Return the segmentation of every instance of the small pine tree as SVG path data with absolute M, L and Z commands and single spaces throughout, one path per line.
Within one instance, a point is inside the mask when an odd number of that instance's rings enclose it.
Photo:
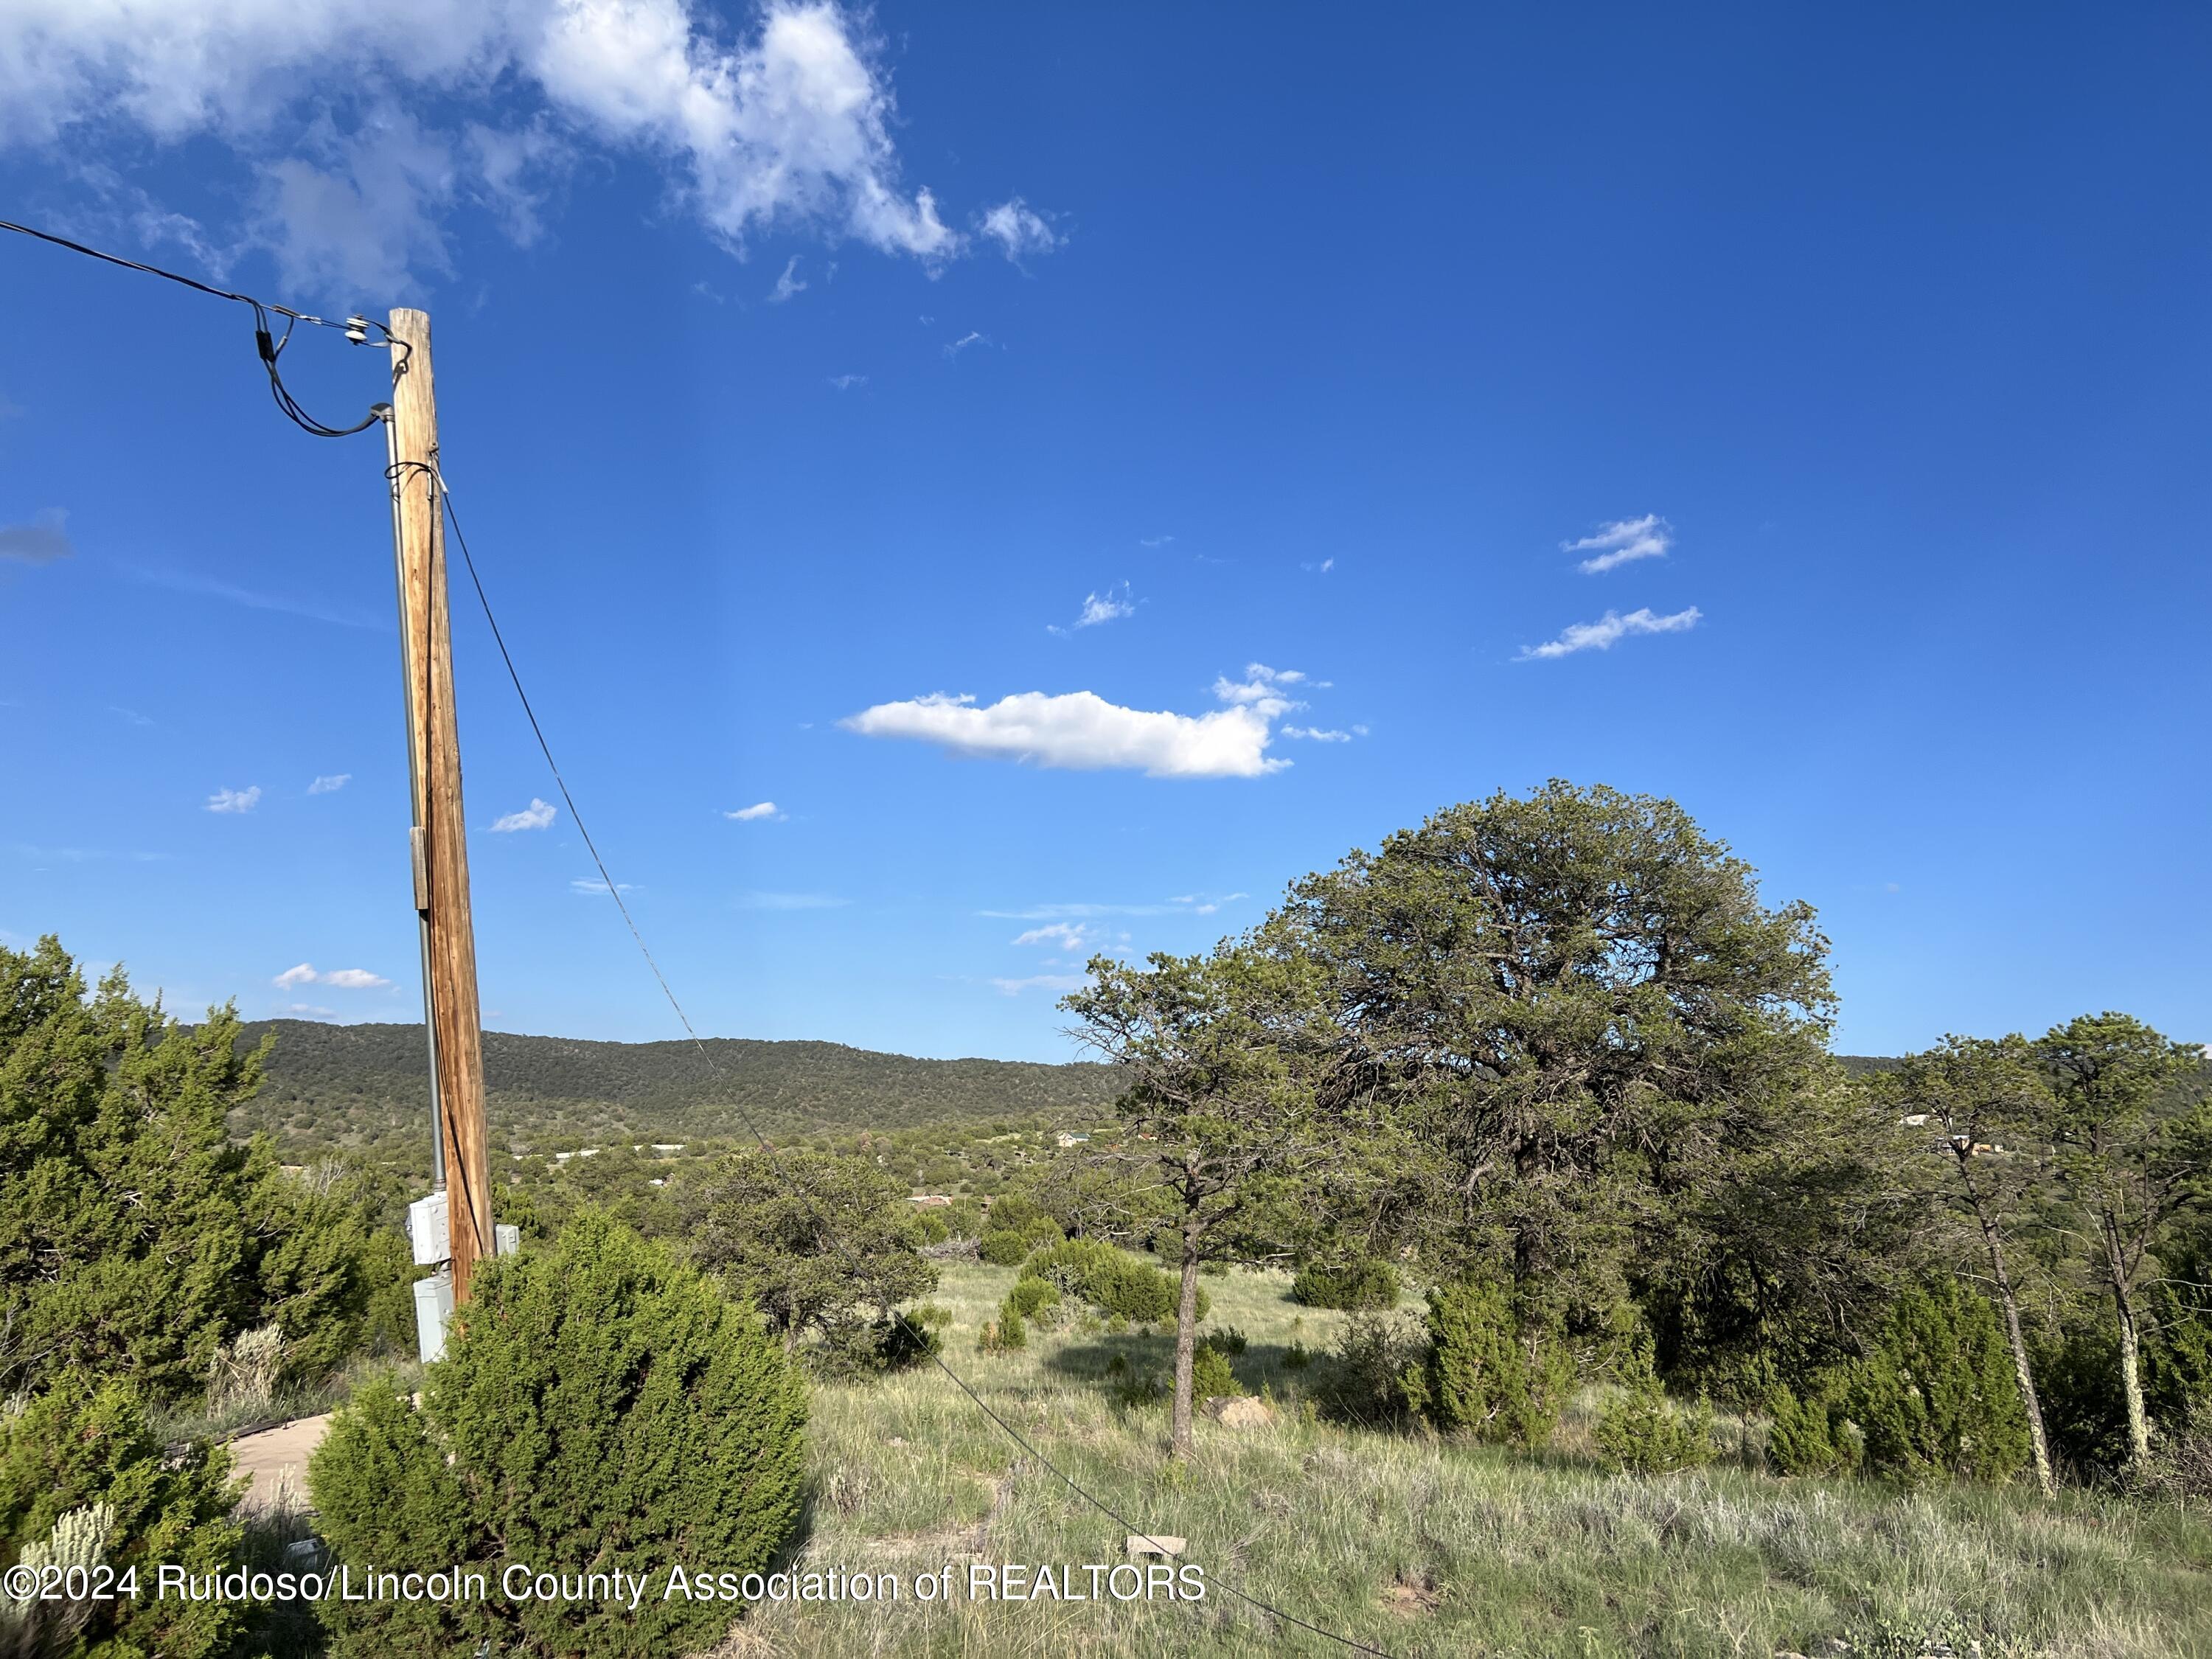
M 997 1321 L 986 1328 L 984 1346 L 991 1352 L 1013 1352 L 1024 1349 L 1027 1346 L 1026 1327 L 1020 1307 L 1014 1295 L 1011 1293 L 1001 1304 Z
M 665 1583 L 671 1567 L 743 1573 L 763 1566 L 792 1532 L 800 1510 L 805 1400 L 795 1367 L 749 1309 L 730 1303 L 696 1271 L 596 1212 L 582 1212 L 547 1247 L 481 1265 L 472 1304 L 456 1316 L 444 1360 L 428 1369 L 420 1410 L 389 1386 L 363 1389 L 337 1416 L 308 1469 L 320 1529 L 339 1564 L 421 1571 L 460 1565 L 496 1577 L 510 1561 L 558 1574 L 623 1571 Z M 713 1643 L 736 1613 L 731 1604 L 647 1595 L 635 1609 L 605 1600 L 324 1602 L 335 1656 L 466 1650 L 486 1640 L 501 1654 L 570 1659 L 689 1650 Z
M 1662 1474 L 1702 1466 L 1714 1457 L 1711 1409 L 1703 1403 L 1687 1411 L 1671 1403 L 1655 1370 L 1650 1339 L 1639 1332 L 1630 1344 L 1620 1379 L 1623 1391 L 1603 1407 L 1595 1435 L 1604 1461 L 1613 1468 L 1638 1474 Z
M 2029 1431 L 2013 1366 L 1996 1313 L 1984 1299 L 1947 1278 L 1907 1290 L 1896 1300 L 1871 1352 L 1852 1369 L 1845 1396 L 1846 1410 L 1863 1435 L 1865 1463 L 1871 1471 L 1910 1481 L 1945 1475 L 2002 1482 L 2026 1466 L 2030 1454 Z
M 137 1569 L 141 1594 L 111 1601 L 60 1604 L 74 1630 L 55 1630 L 46 1619 L 52 1608 L 33 1603 L 15 1613 L 0 1638 L 17 1637 L 34 1653 L 47 1637 L 64 1638 L 55 1650 L 118 1656 L 155 1654 L 190 1659 L 228 1652 L 245 1620 L 238 1604 L 155 1597 L 151 1579 L 158 1565 L 173 1563 L 198 1576 L 235 1565 L 243 1534 L 231 1514 L 237 1495 L 229 1484 L 228 1452 L 196 1445 L 173 1463 L 149 1430 L 133 1386 L 121 1380 L 94 1381 L 80 1372 L 68 1375 L 7 1420 L 0 1460 L 0 1530 L 9 1561 L 92 1558 L 122 1573 Z
M 1848 1472 L 1856 1462 L 1857 1450 L 1846 1429 L 1837 1419 L 1838 1383 L 1832 1378 L 1817 1379 L 1802 1395 L 1779 1383 L 1771 1389 L 1765 1402 L 1771 1424 L 1765 1449 L 1766 1461 L 1775 1473 L 1784 1475 L 1828 1476 Z
M 1572 1378 L 1572 1357 L 1540 1329 L 1516 1319 L 1503 1291 L 1486 1281 L 1471 1280 L 1438 1287 L 1430 1297 L 1430 1352 L 1424 1369 L 1408 1371 L 1404 1380 L 1409 1405 L 1444 1429 L 1465 1431 L 1481 1441 L 1532 1448 L 1544 1443 L 1556 1422 Z
M 1229 1354 L 1208 1342 L 1202 1341 L 1194 1351 L 1192 1400 L 1199 1407 L 1215 1397 L 1235 1397 L 1245 1393 L 1234 1374 Z

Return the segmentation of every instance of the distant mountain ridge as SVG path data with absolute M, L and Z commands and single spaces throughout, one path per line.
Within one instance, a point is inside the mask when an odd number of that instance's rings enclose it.
M 1054 1115 L 1091 1120 L 1108 1109 L 1119 1091 L 1113 1068 L 1097 1063 L 1051 1064 L 978 1059 L 925 1060 L 810 1041 L 706 1040 L 720 1079 L 689 1041 L 629 1043 L 486 1031 L 483 1036 L 489 1116 L 495 1146 L 539 1146 L 555 1139 L 732 1138 L 747 1133 L 740 1103 L 765 1133 L 783 1134 Z M 373 1152 L 420 1139 L 429 1106 L 425 1031 L 420 1024 L 336 1024 L 282 1019 L 249 1023 L 242 1042 L 250 1048 L 272 1030 L 277 1038 L 262 1091 L 236 1127 L 267 1130 L 294 1152 L 341 1146 Z

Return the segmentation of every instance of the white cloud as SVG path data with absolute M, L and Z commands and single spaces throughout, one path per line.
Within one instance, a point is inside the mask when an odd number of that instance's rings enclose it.
M 1639 559 L 1664 556 L 1672 545 L 1671 526 L 1654 514 L 1641 518 L 1608 522 L 1592 535 L 1561 544 L 1562 550 L 1571 553 L 1589 552 L 1595 556 L 1581 562 L 1577 568 L 1586 574 L 1599 574 Z
M 207 799 L 205 810 L 215 813 L 244 814 L 251 811 L 261 798 L 262 791 L 258 786 L 251 786 L 243 791 L 221 787 Z
M 1224 702 L 1250 708 L 1272 718 L 1306 706 L 1285 696 L 1283 688 L 1303 683 L 1307 677 L 1300 671 L 1276 671 L 1263 664 L 1251 663 L 1246 666 L 1243 683 L 1232 682 L 1224 676 L 1218 677 L 1212 689 L 1216 696 Z
M 1301 564 L 1302 569 L 1318 574 L 1328 574 L 1333 570 L 1334 561 L 1333 556 L 1317 562 L 1307 562 Z
M 868 375 L 857 374 L 846 374 L 828 378 L 827 383 L 835 389 L 842 392 L 866 386 L 869 379 Z
M 944 347 L 944 356 L 950 359 L 955 357 L 966 349 L 976 343 L 990 344 L 988 338 L 977 331 L 972 331 Z
M 1295 726 L 1285 725 L 1280 728 L 1282 735 L 1286 738 L 1328 743 L 1351 741 L 1353 734 L 1347 731 Z
M 1050 768 L 1073 769 L 1130 769 L 1162 777 L 1260 776 L 1290 764 L 1266 755 L 1276 708 L 1241 705 L 1193 716 L 1123 708 L 1086 690 L 1057 696 L 1037 692 L 1011 695 L 988 707 L 978 707 L 972 696 L 938 694 L 872 707 L 839 723 L 862 735 L 927 741 L 963 756 L 1006 759 Z
M 343 788 L 350 781 L 351 774 L 318 775 L 309 785 L 307 793 L 312 795 L 335 793 Z
M 489 826 L 491 832 L 507 833 L 527 830 L 541 830 L 550 827 L 557 815 L 557 809 L 549 802 L 534 797 L 526 808 L 501 817 Z
M 264 216 L 240 239 L 275 250 L 289 284 L 337 295 L 393 298 L 422 275 L 450 268 L 446 218 L 463 206 L 489 210 L 519 242 L 535 239 L 551 182 L 588 147 L 644 155 L 661 164 L 678 205 L 734 250 L 769 228 L 801 228 L 938 263 L 963 249 L 928 190 L 904 186 L 894 144 L 895 99 L 866 23 L 830 0 L 768 0 L 750 33 L 732 40 L 708 9 L 671 0 L 178 0 L 150 6 L 118 0 L 15 0 L 0 13 L 0 142 L 82 155 L 110 133 L 170 145 L 209 138 L 233 151 L 261 180 Z M 148 206 L 172 234 L 197 234 L 192 225 Z M 428 126 L 410 112 L 436 110 L 450 125 Z
M 597 876 L 572 878 L 570 884 L 572 891 L 581 895 L 601 896 L 629 892 L 636 890 L 630 884 L 617 883 L 611 887 L 606 881 Z
M 771 801 L 763 801 L 744 808 L 725 811 L 724 816 L 732 820 L 741 822 L 750 822 L 764 820 L 781 821 L 787 816 Z
M 792 255 L 777 280 L 774 289 L 768 296 L 769 303 L 781 303 L 805 290 L 810 284 L 795 276 L 801 256 Z
M 1679 612 L 1660 617 L 1646 607 L 1624 616 L 1610 610 L 1596 622 L 1569 625 L 1557 639 L 1534 647 L 1524 647 L 1520 654 L 1522 659 L 1553 659 L 1589 649 L 1606 650 L 1626 635 L 1677 632 L 1689 629 L 1703 618 L 1701 611 L 1693 606 Z
M 392 981 L 362 969 L 348 969 L 320 972 L 304 961 L 275 976 L 272 982 L 278 989 L 290 990 L 305 984 L 321 984 L 345 989 L 374 989 L 388 988 Z
M 1140 537 L 1139 540 L 1139 545 L 1149 549 L 1160 547 L 1171 544 L 1176 538 L 1171 533 L 1152 537 Z
M 295 1017 L 317 1018 L 336 1018 L 337 1011 L 323 1006 L 299 1003 L 293 1003 L 285 1006 L 280 1012 Z
M 1018 263 L 1024 256 L 1048 254 L 1063 244 L 1065 239 L 1055 234 L 1048 218 L 1030 208 L 1018 196 L 986 211 L 980 218 L 981 233 L 999 243 L 1006 259 Z
M 1081 988 L 1087 981 L 1081 975 L 1043 974 L 1019 978 L 993 978 L 991 983 L 1003 994 L 1009 997 L 1018 996 L 1028 990 L 1065 992 Z

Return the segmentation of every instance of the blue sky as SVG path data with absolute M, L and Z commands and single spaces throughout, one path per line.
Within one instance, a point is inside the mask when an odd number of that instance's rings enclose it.
M 2210 17 L 2198 9 L 1440 8 L 1384 15 L 1267 7 L 631 9 L 621 17 L 545 0 L 391 9 L 322 0 L 178 0 L 153 31 L 36 0 L 0 25 L 0 211 L 307 307 L 431 310 L 448 480 L 508 636 L 593 832 L 702 1029 L 945 1054 L 1066 1056 L 1054 999 L 1088 951 L 1194 950 L 1257 919 L 1288 881 L 1445 805 L 1559 776 L 1672 794 L 1760 869 L 1769 896 L 1813 901 L 1833 942 L 1844 1050 L 1880 1053 L 2118 1006 L 2198 1039 L 2207 1028 L 2204 465 L 2212 363 Z M 193 1008 L 404 1019 L 419 1010 L 381 441 L 308 439 L 270 406 L 242 310 L 11 237 L 0 248 L 10 345 L 0 368 L 0 927 L 12 944 L 47 931 Z M 496 1028 L 637 1039 L 673 1028 L 561 810 L 477 614 L 456 602 L 483 1005 Z M 284 359 L 292 388 L 326 421 L 382 396 L 382 358 L 316 331 Z

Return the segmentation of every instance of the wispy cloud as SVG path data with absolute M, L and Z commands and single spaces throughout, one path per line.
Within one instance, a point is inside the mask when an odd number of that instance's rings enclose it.
M 1068 627 L 1047 624 L 1047 632 L 1064 635 L 1074 630 L 1098 625 L 1133 616 L 1136 607 L 1131 597 L 1129 584 L 1125 581 L 1102 592 L 1089 592 L 1078 616 Z
M 1279 730 L 1285 738 L 1328 743 L 1352 741 L 1353 733 L 1348 731 L 1297 726 L 1285 725 Z
M 111 706 L 110 711 L 134 726 L 150 727 L 155 724 L 152 718 L 138 711 L 121 706 Z
M 975 914 L 989 919 L 1036 921 L 1086 919 L 1115 916 L 1211 915 L 1225 905 L 1250 896 L 1241 891 L 1218 896 L 1195 893 L 1178 896 L 1161 902 L 1065 902 L 1036 904 L 1013 910 L 983 910 Z
M 1317 562 L 1307 562 L 1301 564 L 1301 569 L 1317 574 L 1328 574 L 1333 570 L 1335 559 L 1332 556 L 1322 559 Z
M 805 291 L 809 284 L 796 276 L 801 256 L 792 255 L 768 297 L 769 303 L 775 304 L 785 302 L 798 294 Z
M 311 795 L 335 793 L 343 789 L 351 780 L 352 774 L 324 775 L 316 776 L 307 787 L 307 793 Z
M 849 899 L 821 893 L 751 890 L 739 895 L 736 902 L 743 908 L 788 912 L 842 908 L 850 903 Z
M 868 385 L 869 376 L 860 374 L 845 374 L 827 378 L 827 384 L 842 392 Z
M 135 580 L 170 591 L 216 599 L 249 608 L 299 616 L 344 627 L 381 631 L 389 626 L 384 621 L 362 613 L 310 600 L 266 593 L 198 574 L 123 563 L 115 567 Z
M 29 522 L 0 527 L 0 559 L 37 565 L 48 563 L 73 556 L 75 549 L 65 531 L 66 512 L 58 508 L 50 508 L 35 514 Z
M 1043 974 L 1018 978 L 995 977 L 989 981 L 1005 996 L 1014 997 L 1032 990 L 1063 993 L 1079 988 L 1087 981 L 1080 975 Z
M 944 356 L 948 358 L 956 357 L 968 348 L 979 343 L 987 345 L 991 343 L 987 337 L 978 331 L 972 331 L 959 338 L 947 344 L 944 349 Z
M 1569 625 L 1557 639 L 1533 647 L 1524 647 L 1520 654 L 1522 659 L 1553 659 L 1590 649 L 1606 650 L 1627 635 L 1680 632 L 1694 627 L 1702 618 L 1702 612 L 1693 606 L 1671 615 L 1656 615 L 1648 607 L 1624 615 L 1609 610 L 1598 621 Z
M 763 801 L 739 809 L 726 811 L 723 816 L 737 822 L 781 821 L 787 816 L 772 801 Z
M 499 817 L 489 827 L 493 833 L 508 833 L 530 830 L 543 830 L 550 826 L 557 815 L 557 809 L 550 802 L 533 797 L 527 807 Z
M 1095 943 L 1100 931 L 1081 922 L 1051 922 L 1026 930 L 1011 942 L 1016 946 L 1043 946 L 1076 955 L 1082 953 Z
M 1171 533 L 1155 536 L 1139 538 L 1139 544 L 1146 548 L 1159 548 L 1173 543 L 1176 539 Z
M 275 976 L 271 982 L 279 989 L 291 990 L 306 984 L 319 984 L 339 988 L 361 990 L 386 988 L 392 983 L 390 980 L 365 969 L 353 968 L 319 972 L 311 963 L 302 962 Z
M 241 814 L 251 812 L 261 798 L 263 790 L 258 786 L 251 786 L 242 791 L 222 787 L 208 799 L 204 810 L 214 813 Z
M 1580 562 L 1578 568 L 1585 574 L 1600 574 L 1638 559 L 1663 556 L 1672 545 L 1672 527 L 1656 514 L 1606 523 L 1594 534 L 1561 544 L 1564 552 L 1593 554 Z
M 1049 253 L 1062 245 L 1065 238 L 1055 233 L 1048 218 L 1029 207 L 1018 196 L 981 214 L 978 227 L 981 234 L 998 243 L 1006 259 L 1018 263 L 1024 258 Z
M 633 884 L 626 883 L 615 883 L 611 887 L 606 881 L 596 875 L 592 877 L 571 878 L 570 890 L 577 894 L 591 896 L 607 896 L 636 890 Z

